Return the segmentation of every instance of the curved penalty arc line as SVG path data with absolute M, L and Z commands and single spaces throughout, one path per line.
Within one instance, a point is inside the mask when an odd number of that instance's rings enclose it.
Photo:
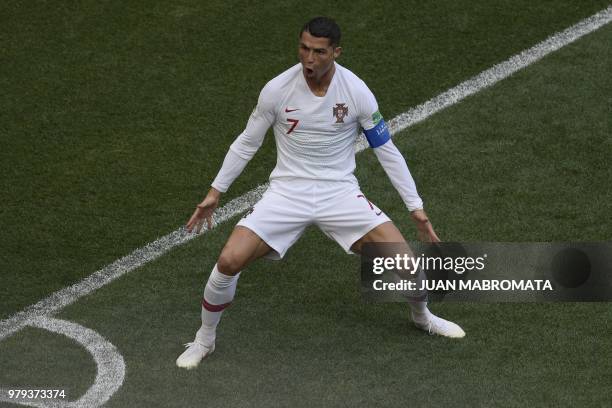
M 0 390 L 0 401 L 28 406 L 41 407 L 97 407 L 105 404 L 122 385 L 125 378 L 125 361 L 115 346 L 95 331 L 75 323 L 46 316 L 41 316 L 28 321 L 28 326 L 44 329 L 70 338 L 84 347 L 91 355 L 96 365 L 97 370 L 94 383 L 81 398 L 75 401 L 9 399 L 7 389 Z

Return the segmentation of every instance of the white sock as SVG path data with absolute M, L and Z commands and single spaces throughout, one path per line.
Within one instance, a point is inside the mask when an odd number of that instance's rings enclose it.
M 427 301 L 409 301 L 408 303 L 411 309 L 411 315 L 414 322 L 417 323 L 425 324 L 429 322 L 431 314 L 427 307 Z
M 408 303 L 410 307 L 412 320 L 416 323 L 423 324 L 429 323 L 430 318 L 432 314 L 427 307 L 427 290 L 417 291 L 416 293 L 412 293 L 408 298 Z M 427 279 L 425 274 L 422 268 L 419 268 L 418 272 L 416 277 L 417 287 L 422 287 L 422 282 Z
M 202 310 L 201 314 L 202 324 L 195 337 L 206 345 L 214 343 L 216 335 L 216 328 L 219 322 L 224 309 L 230 305 L 235 295 L 239 274 L 232 276 L 225 275 L 220 272 L 215 264 L 205 287 L 202 303 Z

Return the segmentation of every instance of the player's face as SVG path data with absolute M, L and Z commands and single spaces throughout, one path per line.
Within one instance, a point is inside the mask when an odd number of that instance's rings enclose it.
M 303 32 L 300 39 L 299 52 L 299 59 L 302 64 L 305 77 L 309 79 L 319 80 L 329 72 L 333 65 L 335 59 L 340 55 L 341 51 L 340 47 L 335 48 L 331 46 L 328 38 L 320 37 L 316 37 L 307 32 Z

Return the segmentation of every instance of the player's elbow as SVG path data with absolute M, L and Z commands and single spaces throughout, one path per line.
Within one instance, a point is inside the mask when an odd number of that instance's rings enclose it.
M 243 159 L 250 160 L 255 154 L 261 146 L 263 140 L 256 140 L 258 139 L 248 137 L 244 132 L 234 142 L 230 147 L 232 151 Z

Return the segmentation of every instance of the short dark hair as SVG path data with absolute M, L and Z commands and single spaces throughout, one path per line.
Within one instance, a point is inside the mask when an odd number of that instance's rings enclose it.
M 340 44 L 341 33 L 340 28 L 336 22 L 332 19 L 327 17 L 315 17 L 306 23 L 302 28 L 300 32 L 300 39 L 303 32 L 307 32 L 316 37 L 321 37 L 328 38 L 331 46 L 335 48 Z

